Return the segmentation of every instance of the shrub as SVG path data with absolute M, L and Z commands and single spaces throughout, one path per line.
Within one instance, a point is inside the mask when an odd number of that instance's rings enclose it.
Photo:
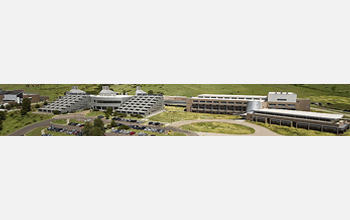
M 5 109 L 10 110 L 11 108 L 11 106 L 10 105 L 6 105 Z
M 61 113 L 57 110 L 56 110 L 52 113 L 56 115 L 59 114 Z
M 120 129 L 129 130 L 130 128 L 130 127 L 126 125 L 122 125 L 117 128 Z
M 23 116 L 27 114 L 27 110 L 24 108 L 23 107 L 20 111 L 20 114 Z
M 35 106 L 35 108 L 40 108 L 40 104 L 39 106 L 38 102 Z
M 47 101 L 46 101 L 42 104 L 44 105 L 48 105 Z

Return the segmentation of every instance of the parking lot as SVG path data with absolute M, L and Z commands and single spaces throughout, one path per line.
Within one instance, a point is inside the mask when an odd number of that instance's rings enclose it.
M 70 135 L 83 136 L 83 132 L 79 131 L 81 130 L 75 129 L 71 129 L 59 127 L 51 126 L 46 129 L 49 131 L 51 131 L 59 133 L 64 133 Z M 47 135 L 41 135 L 44 136 L 55 136 L 53 135 L 49 135 L 45 134 Z

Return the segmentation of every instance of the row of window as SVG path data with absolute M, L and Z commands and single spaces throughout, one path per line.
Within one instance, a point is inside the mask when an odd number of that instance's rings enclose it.
M 304 119 L 316 120 L 321 121 L 332 121 L 332 119 L 322 118 L 313 117 L 309 116 L 292 115 L 287 115 L 282 113 L 278 113 L 264 112 L 255 111 L 255 113 L 270 115 L 275 115 L 277 116 L 290 117 Z
M 231 104 L 242 104 L 242 102 L 233 102 L 219 101 L 201 101 L 195 100 L 192 102 L 196 103 L 200 102 L 198 103 L 215 103 L 228 104 L 226 103 Z M 243 104 L 246 104 L 246 102 L 243 102 Z
M 211 97 L 207 96 L 198 96 L 198 98 L 208 98 L 217 99 L 215 98 L 220 99 L 235 99 L 250 100 L 264 100 L 267 98 L 254 98 L 238 97 L 219 97 L 209 96 Z
M 287 106 L 290 107 L 295 107 L 295 104 L 279 104 L 276 106 L 283 107 Z M 269 107 L 274 107 L 277 105 L 275 104 L 269 104 Z

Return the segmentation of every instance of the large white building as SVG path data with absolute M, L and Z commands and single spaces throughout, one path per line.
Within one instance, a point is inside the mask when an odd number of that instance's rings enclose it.
M 60 113 L 74 112 L 74 111 L 86 109 L 92 109 L 105 110 L 109 107 L 119 112 L 130 114 L 139 114 L 145 116 L 157 111 L 162 110 L 164 107 L 163 95 L 149 95 L 138 88 L 139 93 L 138 91 L 137 95 L 119 95 L 119 93 L 110 90 L 108 86 L 103 86 L 101 91 L 100 91 L 99 95 L 92 95 L 88 94 L 84 91 L 80 90 L 77 86 L 73 86 L 71 90 L 66 93 L 66 95 L 61 97 L 52 103 L 44 107 L 39 109 L 39 112 L 45 112 L 52 113 L 56 111 Z

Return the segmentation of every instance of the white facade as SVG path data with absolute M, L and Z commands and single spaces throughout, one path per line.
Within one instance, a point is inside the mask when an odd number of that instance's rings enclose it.
M 268 97 L 268 102 L 296 102 L 297 96 L 297 94 L 290 92 L 269 92 Z

